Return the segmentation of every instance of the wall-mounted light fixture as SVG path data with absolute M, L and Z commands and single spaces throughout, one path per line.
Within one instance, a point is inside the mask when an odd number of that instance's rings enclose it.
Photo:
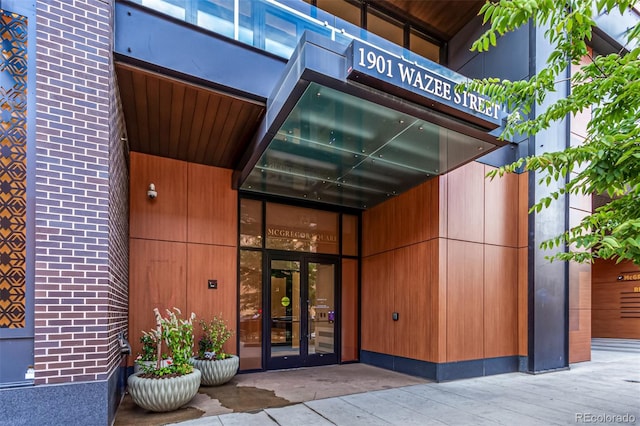
M 147 193 L 147 195 L 149 199 L 153 199 L 157 198 L 157 192 L 154 184 L 150 182 L 149 187 Z

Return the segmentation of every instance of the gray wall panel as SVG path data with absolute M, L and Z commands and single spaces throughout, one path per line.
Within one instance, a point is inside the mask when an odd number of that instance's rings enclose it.
M 464 75 L 472 78 L 493 77 L 504 79 L 516 80 L 526 78 L 529 74 L 529 46 L 528 25 L 515 32 L 506 34 L 498 39 L 497 46 L 482 54 L 470 51 L 471 45 L 482 33 L 481 18 L 478 17 L 465 26 L 449 43 L 449 67 L 454 70 Z
M 497 48 L 490 49 L 486 54 L 484 60 L 484 76 L 491 76 L 514 81 L 527 78 L 529 74 L 529 56 L 528 25 L 518 31 L 506 34 L 498 39 L 497 43 Z

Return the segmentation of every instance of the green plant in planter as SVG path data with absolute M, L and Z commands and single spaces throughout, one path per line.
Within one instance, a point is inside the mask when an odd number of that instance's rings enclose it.
M 148 363 L 157 361 L 157 343 L 154 332 L 141 331 L 143 334 L 140 338 L 140 342 L 142 346 L 141 352 L 138 354 L 135 360 L 137 362 L 143 362 Z M 165 360 L 169 358 L 168 354 L 163 353 L 161 357 L 162 360 Z
M 143 334 L 140 338 L 140 343 L 142 344 L 142 348 L 141 353 L 138 354 L 136 361 L 147 361 L 147 362 L 156 360 L 156 347 L 157 349 L 156 341 L 152 333 L 147 332 L 143 330 Z
M 192 356 L 194 340 L 193 331 L 193 320 L 196 318 L 194 313 L 187 319 L 180 319 L 177 314 L 181 315 L 181 311 L 175 307 L 173 311 L 167 310 L 167 316 L 164 318 L 156 307 L 154 311 L 157 327 L 158 328 L 142 336 L 152 336 L 148 340 L 154 341 L 156 345 L 155 350 L 155 356 L 156 364 L 152 365 L 142 366 L 142 370 L 146 377 L 161 377 L 169 375 L 183 375 L 193 372 L 193 367 L 189 362 L 190 357 Z M 167 366 L 162 364 L 162 341 L 167 345 L 171 359 Z
M 212 320 L 208 321 L 200 321 L 200 325 L 202 329 L 202 335 L 198 342 L 198 356 L 190 359 L 194 367 L 201 372 L 201 384 L 205 386 L 215 386 L 223 384 L 231 380 L 238 370 L 239 366 L 239 359 L 237 355 L 227 354 L 223 348 L 224 343 L 232 336 L 233 332 L 228 329 L 226 321 L 220 316 L 214 316 Z
M 162 412 L 174 410 L 184 405 L 196 395 L 201 381 L 201 373 L 189 363 L 193 350 L 194 339 L 193 334 L 193 321 L 196 317 L 193 313 L 186 319 L 180 318 L 181 314 L 180 310 L 175 307 L 173 311 L 167 310 L 167 314 L 164 318 L 156 307 L 154 311 L 157 327 L 149 333 L 155 343 L 155 365 L 143 366 L 141 372 L 130 375 L 127 380 L 129 392 L 134 403 L 145 409 L 158 412 Z M 164 341 L 172 359 L 167 364 L 163 364 L 162 355 L 162 345 Z
M 204 321 L 202 320 L 199 322 L 203 333 L 198 342 L 198 358 L 202 360 L 221 360 L 230 357 L 230 355 L 224 352 L 223 346 L 226 341 L 233 335 L 233 331 L 228 328 L 227 323 L 221 316 L 215 316 L 209 321 Z

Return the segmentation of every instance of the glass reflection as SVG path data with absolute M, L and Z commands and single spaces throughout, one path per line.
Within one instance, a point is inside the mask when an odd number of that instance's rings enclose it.
M 241 199 L 240 216 L 240 245 L 243 247 L 262 247 L 262 202 L 254 200 L 245 199 Z
M 267 203 L 266 220 L 266 248 L 271 249 L 333 254 L 338 254 L 339 249 L 338 242 L 338 225 L 339 217 L 337 213 L 277 204 L 273 203 Z
M 358 256 L 358 217 L 353 215 L 342 215 L 342 254 L 348 256 Z
M 335 337 L 335 328 L 336 314 L 334 301 L 335 275 L 335 264 L 310 263 L 308 265 L 308 324 L 307 328 L 308 344 L 308 354 L 321 354 L 334 353 Z
M 493 144 L 450 130 L 411 115 L 311 82 L 241 187 L 247 190 L 327 203 L 366 209 L 397 195 L 421 183 L 456 167 L 495 148 Z
M 300 354 L 300 262 L 295 261 L 273 260 L 271 264 L 271 310 L 270 314 L 271 326 L 271 357 L 279 357 L 295 356 Z
M 240 331 L 239 336 L 240 344 L 239 349 L 240 369 L 262 369 L 262 253 L 257 251 L 240 250 L 240 290 L 239 301 Z

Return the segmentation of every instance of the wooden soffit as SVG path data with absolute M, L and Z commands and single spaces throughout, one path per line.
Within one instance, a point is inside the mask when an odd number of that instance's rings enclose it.
M 126 125 L 129 147 L 131 151 L 224 168 L 233 169 L 252 138 L 265 110 L 265 106 L 252 100 L 242 99 L 201 86 L 189 83 L 123 63 L 116 63 L 116 72 Z
M 425 0 L 421 1 L 413 0 L 371 0 L 371 3 L 378 5 L 383 8 L 392 11 L 401 16 L 410 17 L 412 21 L 419 21 L 426 29 L 444 39 L 444 41 L 448 41 L 476 16 L 478 12 L 486 0 Z

